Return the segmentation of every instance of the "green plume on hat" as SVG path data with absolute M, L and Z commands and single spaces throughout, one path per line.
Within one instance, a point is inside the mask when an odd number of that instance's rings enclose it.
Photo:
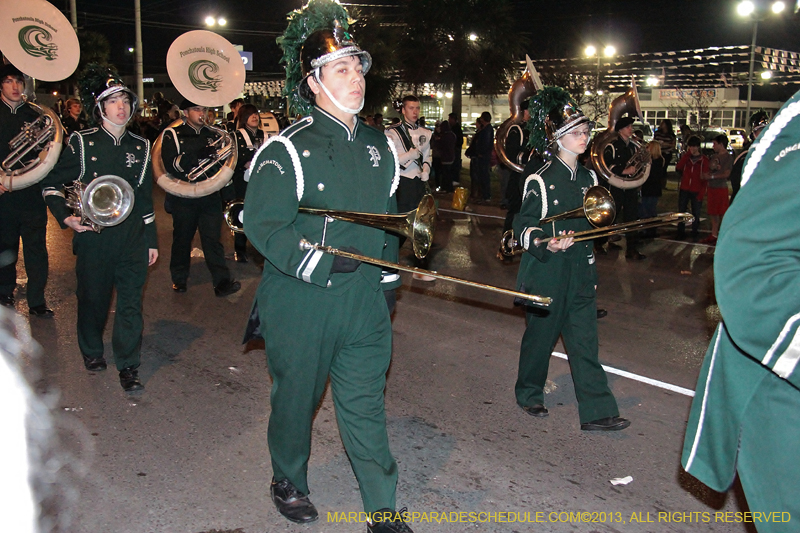
M 289 106 L 290 112 L 297 112 L 303 115 L 309 114 L 313 106 L 300 97 L 298 88 L 303 78 L 300 57 L 300 53 L 304 43 L 311 34 L 320 30 L 333 28 L 333 21 L 338 20 L 345 32 L 353 21 L 349 17 L 347 10 L 335 0 L 310 0 L 305 6 L 289 13 L 288 18 L 289 24 L 283 35 L 277 38 L 276 42 L 284 52 L 280 62 L 285 64 L 286 80 L 283 95 L 289 97 Z
M 545 121 L 548 115 L 553 109 L 562 108 L 567 104 L 571 104 L 577 107 L 577 104 L 568 91 L 560 87 L 554 86 L 545 86 L 530 98 L 529 111 L 531 118 L 525 125 L 530 134 L 528 144 L 528 148 L 533 148 L 537 150 L 539 154 L 544 154 L 549 144 L 545 128 Z
M 97 124 L 97 118 L 93 111 L 97 104 L 97 98 L 108 86 L 109 79 L 112 79 L 121 84 L 121 79 L 116 69 L 112 66 L 95 63 L 88 63 L 78 79 L 80 93 L 80 97 L 89 118 L 90 123 Z

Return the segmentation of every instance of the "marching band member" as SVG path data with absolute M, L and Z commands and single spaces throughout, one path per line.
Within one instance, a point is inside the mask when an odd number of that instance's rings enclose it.
M 250 168 L 254 153 L 264 141 L 264 132 L 260 127 L 260 116 L 257 108 L 251 104 L 243 104 L 238 109 L 236 117 L 236 142 L 238 149 L 237 165 L 232 179 L 235 199 L 244 200 L 247 188 L 247 182 L 245 178 L 245 171 Z M 244 233 L 236 233 L 234 237 L 235 261 L 245 263 L 249 261 L 246 250 L 247 238 Z
M 313 0 L 304 8 L 293 13 L 281 43 L 287 70 L 287 89 L 294 97 L 294 108 L 311 108 L 310 114 L 266 142 L 253 161 L 244 210 L 244 226 L 248 238 L 265 259 L 262 282 L 258 288 L 255 307 L 266 344 L 269 371 L 273 379 L 268 437 L 273 473 L 271 496 L 279 512 L 291 521 L 302 523 L 318 520 L 318 511 L 310 501 L 307 477 L 313 416 L 329 379 L 341 437 L 360 487 L 364 510 L 372 516 L 367 529 L 374 533 L 411 533 L 394 507 L 398 468 L 389 448 L 384 407 L 384 390 L 392 349 L 392 330 L 379 267 L 314 250 L 302 251 L 298 245 L 302 239 L 396 261 L 397 244 L 389 245 L 383 230 L 298 212 L 299 206 L 376 213 L 395 212 L 394 193 L 399 179 L 394 151 L 384 135 L 360 123 L 357 115 L 364 105 L 365 87 L 364 75 L 372 63 L 369 54 L 359 48 L 336 21 L 347 24 L 348 14 L 336 1 Z M 309 12 L 326 26 L 308 25 Z
M 47 318 L 53 316 L 53 311 L 46 305 L 45 292 L 49 267 L 46 243 L 47 209 L 41 195 L 41 188 L 35 185 L 18 190 L 8 190 L 0 183 L 0 305 L 13 308 L 15 304 L 14 292 L 17 282 L 17 265 L 20 238 L 23 243 L 23 250 L 28 281 L 26 296 L 30 315 Z M 0 110 L 0 162 L 11 153 L 9 142 L 20 133 L 26 123 L 33 123 L 40 115 L 24 101 L 25 79 L 23 73 L 11 64 L 0 66 L 1 99 Z M 25 161 L 21 161 L 10 170 L 24 166 Z M 32 158 L 37 156 L 33 153 L 28 157 Z
M 582 430 L 620 430 L 629 426 L 630 421 L 619 417 L 618 407 L 598 358 L 596 291 L 597 275 L 591 241 L 573 242 L 572 238 L 550 239 L 545 246 L 534 246 L 534 239 L 544 237 L 546 231 L 565 234 L 592 228 L 586 218 L 558 220 L 544 227 L 539 226 L 542 219 L 581 207 L 586 190 L 598 184 L 595 174 L 578 163 L 577 159 L 586 149 L 593 124 L 580 110 L 565 90 L 555 87 L 546 87 L 531 98 L 529 128 L 531 132 L 531 142 L 541 155 L 548 151 L 555 155 L 542 165 L 534 160 L 525 168 L 522 208 L 514 223 L 514 229 L 526 251 L 522 258 L 516 284 L 521 292 L 546 293 L 554 299 L 547 310 L 529 307 L 526 314 L 527 327 L 522 340 L 518 376 L 515 388 L 517 402 L 528 415 L 545 418 L 549 413 L 544 404 L 544 387 L 547 377 L 550 357 L 559 337 L 563 338 L 575 387 Z
M 185 198 L 167 194 L 168 202 L 173 220 L 173 241 L 171 251 L 170 269 L 174 292 L 186 293 L 190 268 L 192 243 L 195 233 L 199 231 L 205 262 L 211 273 L 215 294 L 220 297 L 236 293 L 242 285 L 233 279 L 225 262 L 224 249 L 221 240 L 221 226 L 223 221 L 222 202 L 219 191 L 196 198 Z M 188 182 L 187 174 L 204 158 L 211 156 L 216 150 L 211 144 L 219 135 L 206 126 L 206 108 L 184 99 L 180 107 L 184 114 L 184 123 L 174 128 L 169 127 L 163 131 L 161 143 L 163 164 L 174 177 Z
M 100 126 L 72 134 L 56 166 L 41 183 L 45 201 L 63 229 L 69 227 L 74 230 L 73 251 L 77 257 L 76 263 L 78 312 L 77 325 L 79 346 L 87 369 L 93 371 L 105 370 L 103 333 L 114 290 L 117 298 L 112 340 L 114 358 L 123 390 L 130 392 L 143 389 L 138 373 L 143 325 L 142 310 L 142 295 L 149 265 L 153 265 L 158 257 L 156 228 L 152 200 L 152 183 L 149 141 L 129 132 L 126 128 L 138 103 L 138 97 L 123 84 L 115 72 L 98 65 L 89 65 L 81 81 L 82 101 L 91 103 L 91 118 Z M 135 192 L 133 211 L 123 222 L 97 233 L 89 226 L 81 224 L 81 218 L 73 215 L 67 205 L 61 187 L 76 180 L 87 184 L 104 175 L 119 176 L 129 183 Z
M 422 198 L 426 193 L 432 162 L 431 142 L 432 132 L 425 128 L 417 125 L 421 108 L 419 100 L 416 96 L 408 95 L 403 98 L 399 111 L 403 117 L 401 121 L 386 128 L 384 133 L 392 143 L 397 153 L 400 166 L 401 179 L 397 192 L 397 203 L 398 211 L 403 213 L 416 209 Z M 415 272 L 412 278 L 422 281 L 435 281 L 434 277 Z M 427 264 L 425 260 L 415 259 L 422 268 Z M 404 242 L 406 238 L 401 238 L 400 245 Z

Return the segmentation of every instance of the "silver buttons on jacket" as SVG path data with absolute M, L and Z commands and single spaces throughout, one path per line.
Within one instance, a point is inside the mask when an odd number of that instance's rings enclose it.
M 324 183 L 318 183 L 317 188 L 320 192 L 324 191 L 325 187 Z

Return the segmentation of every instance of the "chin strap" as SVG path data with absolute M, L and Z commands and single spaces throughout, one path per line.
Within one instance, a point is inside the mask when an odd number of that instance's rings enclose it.
M 319 77 L 319 67 L 313 70 L 313 75 L 315 80 L 319 85 L 322 89 L 325 94 L 338 109 L 345 113 L 357 115 L 363 109 L 364 105 L 364 100 L 363 96 L 360 104 L 358 108 L 348 108 L 344 106 L 335 98 L 321 81 Z
M 119 124 L 107 117 L 104 111 L 102 104 L 100 104 L 99 107 L 100 114 L 102 119 L 107 121 L 115 125 L 116 126 L 123 127 L 127 125 L 133 117 L 133 113 L 129 116 L 128 120 L 121 124 Z
M 556 142 L 559 147 L 560 150 L 563 150 L 567 152 L 576 156 L 582 155 L 579 153 L 572 151 L 568 149 L 562 144 L 560 139 L 559 138 Z

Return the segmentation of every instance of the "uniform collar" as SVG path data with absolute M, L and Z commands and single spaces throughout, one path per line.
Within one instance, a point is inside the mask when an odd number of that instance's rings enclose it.
M 331 114 L 316 106 L 312 111 L 312 117 L 315 122 L 323 127 L 336 136 L 342 136 L 349 141 L 353 141 L 358 134 L 360 125 L 360 121 L 357 116 L 353 116 L 354 126 L 352 133 L 346 124 Z
M 104 124 L 100 124 L 100 129 L 108 135 L 112 140 L 116 146 L 121 145 L 122 141 L 128 133 L 127 127 L 123 132 L 119 139 L 118 139 L 106 128 Z
M 414 130 L 418 128 L 419 126 L 416 124 L 412 124 L 404 119 L 403 118 L 402 123 L 406 128 L 410 130 Z
M 579 163 L 576 164 L 576 168 L 574 170 L 564 161 L 558 156 L 556 156 L 556 158 L 565 168 L 569 173 L 570 171 L 570 179 L 571 181 L 575 181 L 577 173 L 578 168 L 577 167 L 581 164 Z
M 16 114 L 17 110 L 18 110 L 26 103 L 24 99 L 19 102 L 20 103 L 15 106 L 14 106 L 4 98 L 0 96 L 0 100 L 8 107 L 12 114 Z

